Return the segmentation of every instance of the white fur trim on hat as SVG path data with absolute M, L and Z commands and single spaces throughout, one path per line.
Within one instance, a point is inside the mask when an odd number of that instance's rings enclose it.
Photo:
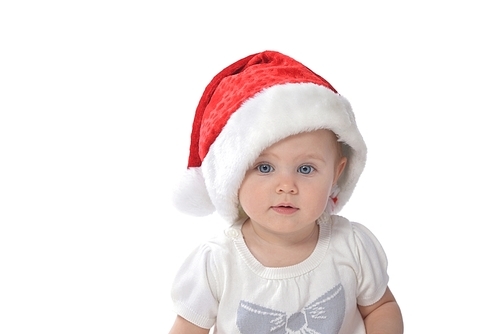
M 181 211 L 197 216 L 205 216 L 214 212 L 215 208 L 208 194 L 201 168 L 190 168 L 186 170 L 174 188 L 172 200 L 175 207 Z

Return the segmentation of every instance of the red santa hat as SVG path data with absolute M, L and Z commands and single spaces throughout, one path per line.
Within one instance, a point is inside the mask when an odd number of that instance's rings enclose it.
M 324 79 L 299 62 L 283 54 L 272 51 L 264 51 L 244 58 L 227 67 L 214 77 L 205 90 L 198 105 L 193 124 L 189 159 L 187 172 L 180 179 L 174 193 L 174 205 L 181 211 L 193 215 L 202 216 L 217 212 L 231 223 L 240 217 L 238 195 L 238 191 L 247 170 L 264 149 L 291 135 L 319 129 L 330 129 L 337 135 L 343 147 L 343 153 L 348 159 L 347 165 L 338 183 L 339 191 L 333 213 L 338 212 L 349 199 L 364 167 L 366 159 L 366 146 L 356 124 L 354 115 L 348 101 L 343 97 Z

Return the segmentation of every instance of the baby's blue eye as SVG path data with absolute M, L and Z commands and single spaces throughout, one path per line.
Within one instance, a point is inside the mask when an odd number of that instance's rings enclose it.
M 298 172 L 302 174 L 309 174 L 313 172 L 315 168 L 309 165 L 303 165 L 298 168 Z
M 271 165 L 267 164 L 261 164 L 257 166 L 257 170 L 261 173 L 267 174 L 273 171 L 273 167 Z

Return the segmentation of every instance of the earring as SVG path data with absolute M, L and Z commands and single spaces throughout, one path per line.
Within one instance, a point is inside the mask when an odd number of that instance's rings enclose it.
M 326 211 L 329 215 L 333 215 L 335 206 L 338 200 L 338 195 L 340 192 L 340 188 L 337 186 L 339 185 L 334 185 L 334 186 L 330 195 L 328 199 L 326 210 Z

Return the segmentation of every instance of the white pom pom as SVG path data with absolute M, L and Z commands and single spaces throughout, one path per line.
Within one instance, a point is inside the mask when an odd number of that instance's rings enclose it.
M 174 206 L 181 212 L 195 216 L 204 216 L 209 215 L 215 211 L 215 208 L 211 201 L 207 191 L 203 175 L 202 176 L 201 168 L 189 168 L 181 177 L 174 189 L 172 198 Z

